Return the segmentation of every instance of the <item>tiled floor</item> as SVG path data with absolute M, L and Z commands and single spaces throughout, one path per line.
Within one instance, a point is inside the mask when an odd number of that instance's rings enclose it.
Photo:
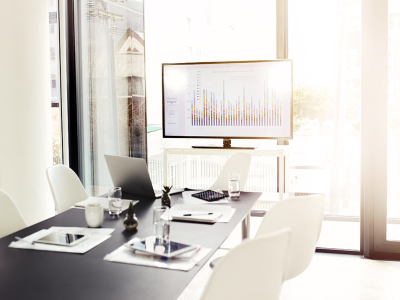
M 316 253 L 308 269 L 303 273 L 297 277 L 285 282 L 281 291 L 281 300 L 303 299 L 312 300 L 320 299 L 329 300 L 333 299 L 350 300 L 389 300 L 400 299 L 400 262 L 370 260 L 359 256 L 351 255 L 347 255 Z
M 294 299 L 321 300 L 389 300 L 400 299 L 400 262 L 369 260 L 359 256 L 353 255 L 347 255 L 316 253 L 310 265 L 306 271 L 297 277 L 285 282 L 282 287 L 280 300 L 296 300 Z M 212 271 L 208 261 L 194 279 L 177 300 L 194 300 L 199 299 Z M 231 248 L 240 242 L 240 226 L 232 234 L 221 247 L 225 248 Z M 251 218 L 251 237 L 253 237 L 261 221 L 261 218 Z M 229 250 L 218 250 L 210 260 L 225 254 Z

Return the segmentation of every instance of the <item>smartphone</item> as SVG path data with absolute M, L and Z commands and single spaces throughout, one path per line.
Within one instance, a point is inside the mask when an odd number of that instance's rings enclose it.
M 89 235 L 76 234 L 68 233 L 57 232 L 53 232 L 39 239 L 34 241 L 34 243 L 41 243 L 57 245 L 66 246 L 73 246 L 89 238 Z
M 131 249 L 137 250 L 151 254 L 170 258 L 175 256 L 198 248 L 198 246 L 178 242 L 169 240 L 170 241 L 161 241 L 153 235 L 144 239 L 135 239 L 125 244 L 125 246 Z

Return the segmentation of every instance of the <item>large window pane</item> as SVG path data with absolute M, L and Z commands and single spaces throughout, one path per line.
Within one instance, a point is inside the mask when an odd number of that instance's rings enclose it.
M 361 4 L 360 0 L 341 0 L 329 1 L 307 0 L 301 1 L 289 0 L 289 56 L 294 62 L 294 139 L 290 143 L 290 193 L 296 195 L 321 194 L 325 200 L 325 218 L 318 246 L 331 248 L 360 249 L 359 223 L 360 209 L 360 66 L 360 48 Z
M 83 0 L 76 2 L 77 36 L 79 57 L 78 61 L 79 95 L 78 107 L 79 113 L 81 173 L 85 187 L 90 194 L 95 195 L 103 194 L 112 183 L 103 154 L 140 157 L 146 159 L 146 122 L 144 59 L 143 1 L 89 1 Z
M 148 124 L 157 124 L 152 127 L 161 129 L 162 117 L 161 64 L 179 62 L 224 61 L 258 60 L 275 59 L 276 55 L 276 15 L 275 0 L 261 1 L 252 0 L 245 3 L 241 1 L 213 0 L 184 0 L 162 1 L 158 0 L 145 2 L 146 42 L 146 60 Z M 216 178 L 227 158 L 226 156 L 183 156 L 183 187 L 208 188 Z M 148 133 L 149 147 L 149 171 L 154 184 L 162 184 L 162 178 L 157 174 L 162 174 L 162 146 L 185 143 L 189 145 L 196 144 L 195 140 L 173 139 L 162 139 L 161 131 L 154 131 Z M 271 181 L 276 190 L 276 159 L 271 161 L 263 162 L 262 174 L 272 174 Z M 169 166 L 170 182 L 175 186 L 180 185 L 177 181 L 178 159 L 171 156 Z M 255 188 L 268 190 L 265 184 L 267 178 L 262 176 L 262 180 L 255 179 L 249 180 L 248 187 L 259 185 Z M 252 172 L 252 177 L 261 178 Z M 208 142 L 202 139 L 196 143 Z M 222 144 L 222 140 L 213 142 Z M 254 172 L 259 172 L 256 165 Z
M 60 97 L 61 93 L 60 84 L 60 79 L 59 36 L 58 0 L 53 0 L 49 2 L 49 41 L 50 47 L 49 51 L 50 55 L 50 75 L 51 103 L 52 125 L 52 134 L 53 156 L 53 164 L 62 164 L 61 120 L 61 104 Z

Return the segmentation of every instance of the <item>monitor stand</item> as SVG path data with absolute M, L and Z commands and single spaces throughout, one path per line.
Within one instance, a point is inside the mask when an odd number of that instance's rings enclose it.
M 193 145 L 192 148 L 198 148 L 217 149 L 255 149 L 259 146 L 241 147 L 231 147 L 231 139 L 223 139 L 223 145 L 221 146 L 215 145 L 209 144 L 211 145 Z

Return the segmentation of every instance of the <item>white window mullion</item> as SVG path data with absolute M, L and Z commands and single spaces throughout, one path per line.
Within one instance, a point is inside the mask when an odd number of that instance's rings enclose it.
M 387 123 L 388 107 L 387 103 L 388 97 L 388 0 L 363 0 L 362 5 L 362 119 L 361 125 L 362 137 L 362 160 L 361 189 L 363 204 L 363 231 L 364 237 L 363 244 L 364 256 L 369 257 L 374 257 L 374 253 L 400 253 L 400 242 L 386 241 L 387 211 L 387 146 L 388 142 Z
M 66 33 L 66 5 L 65 0 L 59 0 L 59 7 L 60 41 L 60 66 L 61 98 L 60 104 L 61 108 L 61 117 L 62 139 L 61 137 L 62 145 L 62 160 L 63 164 L 69 166 L 69 147 L 68 143 L 69 139 L 68 134 L 68 110 L 67 77 L 67 67 L 66 54 L 67 50 Z
M 288 59 L 288 0 L 276 0 L 276 59 Z

